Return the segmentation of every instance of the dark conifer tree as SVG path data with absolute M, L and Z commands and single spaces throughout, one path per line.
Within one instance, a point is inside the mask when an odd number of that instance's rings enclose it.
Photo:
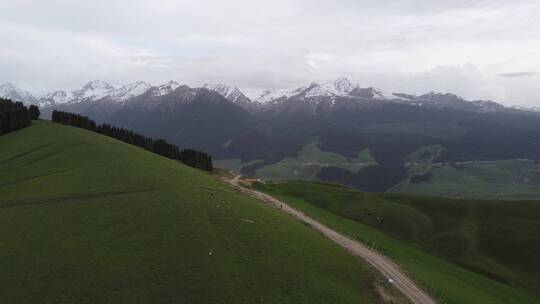
M 7 99 L 0 98 L 0 135 L 10 132 L 18 130 L 28 126 L 31 124 L 30 114 L 27 108 L 20 102 L 12 102 L 11 100 Z
M 30 105 L 29 110 L 30 115 L 32 120 L 36 120 L 38 119 L 40 115 L 40 111 L 38 107 L 35 105 Z

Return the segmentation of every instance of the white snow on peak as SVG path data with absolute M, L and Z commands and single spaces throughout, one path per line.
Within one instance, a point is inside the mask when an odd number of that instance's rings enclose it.
M 222 96 L 226 97 L 234 93 L 239 90 L 236 87 L 232 87 L 228 85 L 222 84 L 208 84 L 208 83 L 203 85 L 203 88 L 210 90 L 215 91 L 222 95 Z
M 64 90 L 60 90 L 49 93 L 42 96 L 39 101 L 39 104 L 43 106 L 51 105 L 66 104 L 71 104 L 80 102 L 84 100 L 89 100 L 93 101 L 112 96 L 115 92 L 115 88 L 109 84 L 99 80 L 95 80 L 84 85 L 81 89 L 68 91 Z
M 347 78 L 342 77 L 331 82 L 319 84 L 313 81 L 310 85 L 297 88 L 283 88 L 255 89 L 242 89 L 252 101 L 263 103 L 267 103 L 280 99 L 286 99 L 290 97 L 303 94 L 305 98 L 314 97 L 318 97 L 347 96 L 356 86 L 351 83 Z
M 166 95 L 170 93 L 179 87 L 180 85 L 179 83 L 173 80 L 170 81 L 164 84 L 157 86 L 153 91 L 153 95 L 156 96 L 162 96 Z
M 59 104 L 63 104 L 68 103 L 73 100 L 75 99 L 73 95 L 72 91 L 68 91 L 61 90 L 43 95 L 40 99 L 39 105 Z
M 330 82 L 325 82 L 321 84 L 314 82 L 312 83 L 303 90 L 307 97 L 326 97 L 347 96 L 355 88 L 359 86 L 353 85 L 350 80 L 344 77 L 342 77 Z
M 136 97 L 141 95 L 151 88 L 152 86 L 148 84 L 143 81 L 137 81 L 123 86 L 116 90 L 112 96 L 115 99 L 122 101 L 124 101 L 130 98 Z
M 271 88 L 267 89 L 242 89 L 245 93 L 251 100 L 255 102 L 266 103 L 282 98 L 287 98 L 297 93 L 298 89 L 284 88 L 286 89 Z M 302 88 L 302 90 L 304 89 L 306 88 Z
M 249 102 L 253 101 L 240 91 L 237 87 L 233 87 L 225 84 L 204 84 L 203 88 L 214 91 L 218 93 L 229 100 L 236 103 L 243 103 Z
M 13 101 L 18 101 L 26 103 L 36 103 L 37 101 L 35 97 L 31 94 L 25 90 L 21 89 L 14 85 L 10 83 L 6 83 L 1 85 L 0 86 L 0 97 L 10 99 Z
M 470 109 L 481 112 L 494 112 L 503 110 L 504 106 L 494 102 L 480 100 L 470 101 L 453 94 L 447 94 L 432 92 L 422 95 L 412 95 L 400 93 L 388 93 L 372 87 L 362 88 L 343 77 L 330 82 L 312 83 L 306 86 L 296 88 L 246 89 L 241 90 L 236 87 L 223 84 L 205 84 L 203 88 L 215 91 L 224 97 L 242 106 L 255 106 L 259 103 L 268 103 L 276 105 L 284 101 L 302 102 L 316 106 L 320 103 L 329 101 L 332 105 L 343 98 L 358 100 L 378 100 L 382 102 L 398 102 L 416 105 L 445 106 Z M 59 90 L 44 95 L 37 99 L 28 92 L 8 83 L 0 85 L 0 97 L 7 98 L 16 101 L 21 101 L 27 104 L 37 104 L 41 106 L 50 106 L 64 104 L 72 104 L 82 102 L 103 100 L 122 103 L 147 92 L 157 97 L 167 95 L 179 88 L 180 84 L 174 80 L 161 85 L 153 86 L 143 81 L 138 81 L 116 88 L 108 83 L 98 80 L 85 84 L 81 89 L 73 90 Z M 540 108 L 521 108 L 522 110 L 535 111 L 540 111 Z M 188 94 L 195 94 L 191 90 Z M 178 93 L 183 94 L 183 90 Z
M 84 85 L 82 89 L 85 90 L 109 90 L 114 88 L 113 86 L 103 81 L 99 80 L 94 80 Z
M 304 90 L 305 96 L 306 98 L 313 97 L 323 97 L 328 96 L 328 97 L 336 95 L 333 91 L 335 91 L 334 90 L 333 86 L 323 85 L 313 82 Z
M 306 97 L 326 97 L 347 96 L 358 85 L 353 85 L 347 78 L 341 77 L 332 82 L 328 82 L 320 84 L 315 82 L 311 83 L 304 91 Z
M 73 90 L 59 90 L 43 95 L 39 100 L 39 104 L 43 106 L 65 104 L 72 104 L 87 101 L 96 101 L 105 98 L 111 99 L 112 101 L 121 102 L 133 97 L 139 96 L 152 87 L 150 85 L 142 81 L 137 81 L 123 86 L 117 89 L 113 86 L 100 80 L 95 80 L 84 85 L 81 89 Z
M 105 97 L 113 95 L 116 89 L 111 85 L 107 83 L 100 80 L 96 80 L 86 84 L 82 89 L 73 92 L 74 98 L 81 100 L 83 99 L 98 100 Z
M 336 79 L 333 83 L 333 87 L 330 87 L 330 90 L 334 93 L 340 95 L 346 95 L 350 93 L 356 86 L 351 83 L 350 80 L 344 77 L 343 77 Z

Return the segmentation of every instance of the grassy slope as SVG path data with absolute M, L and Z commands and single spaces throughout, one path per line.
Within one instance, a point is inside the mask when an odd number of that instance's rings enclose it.
M 286 303 L 374 303 L 369 275 L 361 264 L 343 250 L 292 218 L 232 191 L 223 183 L 207 174 L 109 138 L 83 130 L 44 122 L 35 122 L 32 127 L 0 137 L 0 299 L 6 303 Z
M 378 195 L 363 193 L 337 186 L 306 182 L 288 182 L 256 186 L 260 189 L 279 197 L 295 207 L 335 229 L 371 245 L 395 259 L 418 280 L 426 286 L 444 303 L 540 303 L 520 288 L 538 290 L 540 281 L 538 273 L 540 266 L 540 203 L 526 202 L 522 203 L 465 201 L 425 198 L 403 195 Z M 522 287 L 512 288 L 510 284 L 518 284 Z M 457 263 L 448 262 L 442 256 Z M 376 221 L 378 216 L 383 222 Z

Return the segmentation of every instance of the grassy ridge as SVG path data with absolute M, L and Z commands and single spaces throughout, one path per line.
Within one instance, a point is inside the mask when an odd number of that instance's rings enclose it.
M 539 290 L 540 276 L 538 275 L 540 255 L 540 202 L 503 202 L 467 201 L 427 198 L 394 194 L 377 195 L 355 191 L 343 187 L 325 184 L 295 181 L 255 186 L 258 188 L 281 198 L 295 207 L 335 229 L 373 246 L 396 260 L 417 279 L 431 290 L 442 303 L 540 303 L 538 293 L 535 298 L 522 289 Z
M 0 137 L 0 299 L 6 303 L 337 303 L 373 303 L 375 299 L 369 274 L 360 263 L 340 248 L 290 217 L 230 190 L 228 186 L 207 174 L 110 138 L 79 129 L 43 122 L 36 122 L 29 128 Z

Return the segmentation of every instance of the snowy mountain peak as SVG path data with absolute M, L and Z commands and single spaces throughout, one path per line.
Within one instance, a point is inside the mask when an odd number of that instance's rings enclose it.
M 176 88 L 180 86 L 180 85 L 177 81 L 173 80 L 170 80 L 170 81 L 163 85 L 163 86 L 167 86 L 176 87 Z
M 82 90 L 110 90 L 115 88 L 111 85 L 103 81 L 99 80 L 96 80 L 92 81 L 83 86 Z
M 117 89 L 113 86 L 105 82 L 99 80 L 95 80 L 86 84 L 80 89 L 71 91 L 59 90 L 44 95 L 40 98 L 39 103 L 42 106 L 77 103 L 85 101 L 95 101 L 106 98 L 110 99 L 116 102 L 121 102 L 140 95 L 152 87 L 143 81 L 138 81 L 128 84 Z
M 90 82 L 83 86 L 81 90 L 73 91 L 74 101 L 80 101 L 84 99 L 97 100 L 105 97 L 110 96 L 114 93 L 115 89 L 113 86 L 107 83 L 100 80 L 97 80 Z
M 0 86 L 0 97 L 10 99 L 13 101 L 18 101 L 26 103 L 36 103 L 37 101 L 35 97 L 33 95 L 26 91 L 21 89 L 14 85 L 10 83 L 6 83 L 1 85 Z
M 349 79 L 342 77 L 331 82 L 320 84 L 322 83 L 313 82 L 306 86 L 295 88 L 278 89 L 274 88 L 261 90 L 245 90 L 248 96 L 255 102 L 266 103 L 290 98 L 291 97 L 296 96 L 308 98 L 313 97 L 326 97 L 345 96 L 349 94 L 356 86 L 351 83 Z
M 297 89 L 286 89 L 268 88 L 266 89 L 243 89 L 246 94 L 252 101 L 260 103 L 266 103 L 274 101 L 278 99 L 285 98 L 289 97 L 294 94 L 292 93 L 297 91 Z
M 314 97 L 333 96 L 334 94 L 333 90 L 334 91 L 332 87 L 324 86 L 321 85 L 315 82 L 313 82 L 301 93 L 305 93 L 305 97 Z
M 166 95 L 170 93 L 179 87 L 180 87 L 180 84 L 177 82 L 173 80 L 171 80 L 171 81 L 153 88 L 152 94 L 155 96 L 161 96 Z
M 316 82 L 312 82 L 309 86 L 300 88 L 293 91 L 293 96 L 295 93 L 298 94 L 305 93 L 305 97 L 324 97 L 347 96 L 358 86 L 354 86 L 347 78 L 342 77 L 335 80 L 336 81 L 320 84 Z
M 333 84 L 334 84 L 334 88 L 336 92 L 338 92 L 342 94 L 347 94 L 351 92 L 354 88 L 355 87 L 350 81 L 350 80 L 344 77 L 342 77 L 337 79 L 336 79 Z
M 238 88 L 223 84 L 206 84 L 202 87 L 204 88 L 218 93 L 222 96 L 235 103 L 249 103 L 252 101 L 242 93 Z
M 74 99 L 74 97 L 71 91 L 67 92 L 63 90 L 61 90 L 50 93 L 44 95 L 40 98 L 39 103 L 40 106 L 61 104 L 69 103 L 70 101 Z
M 345 96 L 349 95 L 351 91 L 357 87 L 350 82 L 350 80 L 344 77 L 340 77 L 332 82 L 329 82 L 321 84 L 314 82 L 311 83 L 307 88 L 308 93 L 307 93 L 306 97 L 313 97 L 320 96 L 318 97 L 333 96 Z
M 208 83 L 203 85 L 203 88 L 219 93 L 221 95 L 226 98 L 233 97 L 232 95 L 237 95 L 242 93 L 238 90 L 238 88 L 223 84 L 208 84 Z
M 123 86 L 115 91 L 113 95 L 111 97 L 118 100 L 123 101 L 127 100 L 127 99 L 142 95 L 144 93 L 152 87 L 152 86 L 148 84 L 143 81 L 137 81 Z
M 210 84 L 208 83 L 203 85 L 203 88 L 207 88 L 206 89 L 215 91 L 223 95 L 227 95 L 231 93 L 233 90 L 237 90 L 237 88 L 235 86 L 234 88 L 228 85 L 222 84 Z

